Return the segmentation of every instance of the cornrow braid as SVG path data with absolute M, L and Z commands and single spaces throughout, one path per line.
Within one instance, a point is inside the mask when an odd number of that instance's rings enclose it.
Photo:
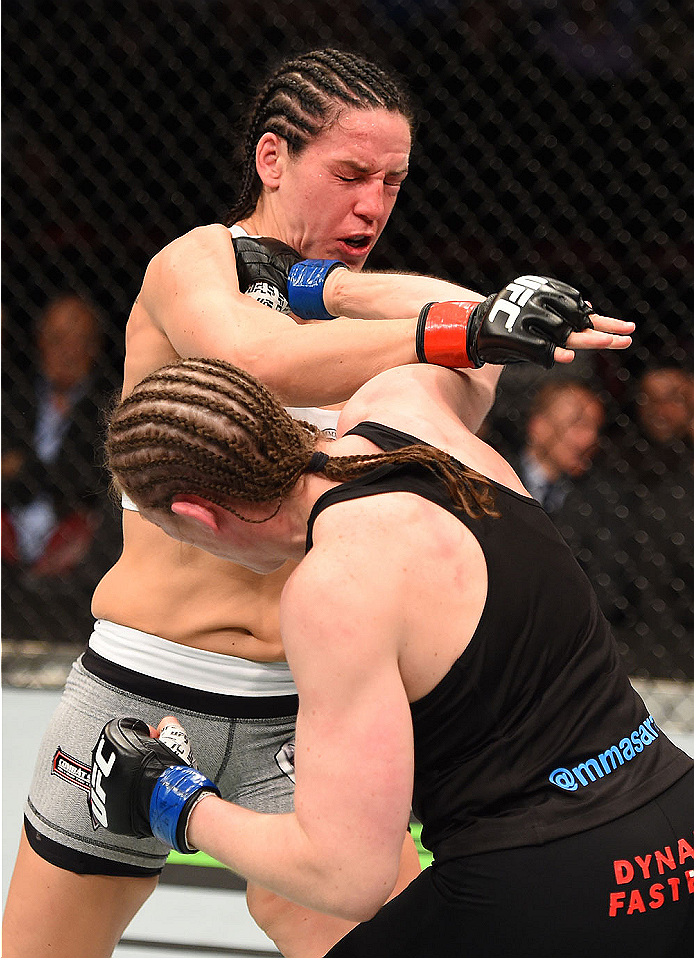
M 319 429 L 308 424 L 298 424 L 258 382 L 225 362 L 200 359 L 190 359 L 166 366 L 142 380 L 110 415 L 106 443 L 107 462 L 117 484 L 143 508 L 168 509 L 176 495 L 192 492 L 226 508 L 233 499 L 249 502 L 282 501 L 284 493 L 295 484 L 314 448 Z
M 373 63 L 354 53 L 327 48 L 303 54 L 282 63 L 255 96 L 240 142 L 237 161 L 240 172 L 238 197 L 224 220 L 228 227 L 254 212 L 263 186 L 256 170 L 255 150 L 259 139 L 266 132 L 272 132 L 285 139 L 290 154 L 297 155 L 317 136 L 334 122 L 341 107 L 364 109 L 383 109 L 400 114 L 406 119 L 414 133 L 414 113 L 409 97 L 397 79 Z
M 269 391 L 251 375 L 221 360 L 187 359 L 161 368 L 141 381 L 110 415 L 106 443 L 107 461 L 117 487 L 128 494 L 141 509 L 169 510 L 176 495 L 197 495 L 245 518 L 231 506 L 239 502 L 276 504 L 275 515 L 285 496 L 306 472 L 318 472 L 339 483 L 353 479 L 387 463 L 418 463 L 442 478 L 455 504 L 472 516 L 495 515 L 490 481 L 438 449 L 418 443 L 393 452 L 359 456 L 331 457 L 314 451 L 321 432 L 311 424 L 293 419 Z
M 499 514 L 495 507 L 490 480 L 455 459 L 443 451 L 425 444 L 413 444 L 402 447 L 395 451 L 372 455 L 340 457 L 329 457 L 325 464 L 313 470 L 335 481 L 344 482 L 363 476 L 367 472 L 386 464 L 413 464 L 423 466 L 443 481 L 454 504 L 474 519 L 487 515 L 498 518 Z

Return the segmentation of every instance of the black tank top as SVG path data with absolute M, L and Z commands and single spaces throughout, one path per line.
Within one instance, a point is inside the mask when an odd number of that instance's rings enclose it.
M 307 551 L 312 547 L 312 527 L 319 513 L 335 502 L 395 491 L 413 492 L 441 506 L 465 524 L 477 539 L 485 557 L 488 580 L 487 598 L 478 626 L 467 648 L 433 690 L 411 705 L 415 754 L 413 811 L 423 825 L 422 840 L 439 861 L 487 851 L 547 842 L 611 821 L 656 797 L 692 767 L 694 762 L 663 735 L 629 681 L 590 584 L 540 504 L 497 483 L 492 483 L 498 516 L 473 519 L 454 506 L 442 481 L 424 466 L 384 464 L 357 479 L 330 489 L 317 500 L 308 520 Z M 363 422 L 351 430 L 389 452 L 421 440 L 377 423 Z

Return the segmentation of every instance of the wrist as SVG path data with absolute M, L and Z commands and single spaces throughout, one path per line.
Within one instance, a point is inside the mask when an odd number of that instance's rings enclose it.
M 351 280 L 354 275 L 349 268 L 341 268 L 333 267 L 326 276 L 322 292 L 324 305 L 327 312 L 334 317 L 349 315 L 345 310 L 345 304 L 347 303 Z
M 198 793 L 191 801 L 186 815 L 185 824 L 183 831 L 183 837 L 184 845 L 193 851 L 200 850 L 202 836 L 198 825 L 200 822 L 200 818 L 196 813 L 203 800 L 209 798 L 219 798 L 220 796 L 218 791 L 205 790 Z M 198 841 L 193 840 L 193 835 L 197 835 Z
M 191 853 L 197 850 L 187 845 L 186 828 L 189 815 L 203 794 L 220 794 L 214 783 L 198 770 L 188 766 L 176 766 L 168 767 L 157 779 L 150 798 L 149 811 L 150 826 L 155 837 L 181 853 Z
M 468 346 L 468 328 L 474 311 L 479 304 L 478 302 L 445 302 L 443 303 L 430 303 L 424 306 L 419 315 L 416 334 L 416 353 L 420 362 L 436 364 L 450 368 L 479 368 L 483 363 L 478 360 L 476 356 L 471 356 Z
M 327 309 L 324 299 L 325 284 L 328 277 L 332 272 L 342 268 L 347 269 L 345 264 L 337 260 L 304 260 L 293 265 L 289 272 L 287 285 L 288 289 L 288 298 L 291 311 L 303 319 L 331 319 L 338 315 Z

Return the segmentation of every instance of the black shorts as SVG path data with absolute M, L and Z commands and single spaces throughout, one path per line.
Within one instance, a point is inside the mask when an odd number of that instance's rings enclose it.
M 694 769 L 655 800 L 612 823 L 550 843 L 471 856 L 427 868 L 415 881 L 371 920 L 358 926 L 328 952 L 329 958 L 424 958 L 628 958 L 689 958 L 694 952 Z

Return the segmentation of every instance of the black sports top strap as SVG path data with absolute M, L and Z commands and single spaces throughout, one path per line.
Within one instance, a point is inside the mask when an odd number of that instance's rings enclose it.
M 372 442 L 387 453 L 412 444 L 429 445 L 422 440 L 409 434 L 385 425 L 369 421 L 364 421 L 347 431 L 344 435 L 358 435 Z
M 386 463 L 377 466 L 360 477 L 345 482 L 328 490 L 319 497 L 314 504 L 307 522 L 306 553 L 313 545 L 312 531 L 317 516 L 332 503 L 395 491 L 412 491 L 439 504 L 450 511 L 454 511 L 451 500 L 440 490 L 428 468 L 412 463 L 399 464 Z M 387 453 L 415 444 L 429 445 L 416 437 L 387 426 L 372 422 L 361 422 L 344 435 L 359 435 L 369 440 Z

